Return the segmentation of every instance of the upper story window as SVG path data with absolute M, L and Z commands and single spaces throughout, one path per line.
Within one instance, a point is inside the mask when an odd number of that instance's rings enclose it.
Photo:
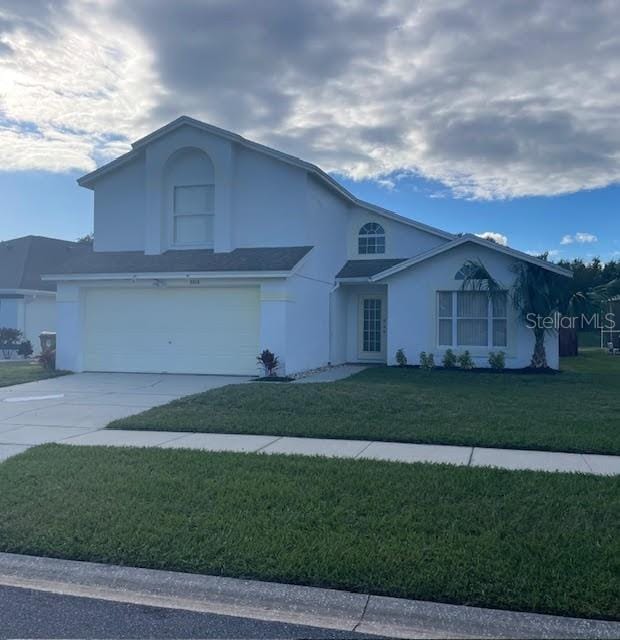
M 385 231 L 381 225 L 377 223 L 371 222 L 362 226 L 359 232 L 358 239 L 358 254 L 385 254 Z
M 173 202 L 174 224 L 174 244 L 208 244 L 213 242 L 214 194 L 214 185 L 184 185 L 174 187 Z
M 215 175 L 214 166 L 208 155 L 201 149 L 191 147 L 178 150 L 168 159 L 164 170 L 166 213 L 169 242 L 172 246 L 212 248 L 214 243 L 215 191 Z

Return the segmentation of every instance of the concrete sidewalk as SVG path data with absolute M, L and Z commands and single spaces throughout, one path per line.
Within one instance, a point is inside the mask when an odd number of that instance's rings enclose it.
M 213 576 L 154 570 L 0 553 L 0 585 L 25 588 L 96 599 L 297 624 L 389 637 L 414 638 L 616 638 L 620 636 L 620 623 L 498 610 L 393 598 L 336 590 Z
M 262 435 L 217 434 L 156 431 L 100 430 L 95 432 L 64 438 L 58 441 L 63 444 L 148 447 L 273 454 L 281 454 L 381 460 L 411 463 L 419 462 L 452 464 L 460 466 L 491 467 L 556 472 L 574 472 L 599 475 L 620 475 L 620 456 L 533 451 L 457 446 L 450 446 L 372 441 L 285 437 Z
M 259 452 L 269 454 L 290 454 L 407 462 L 447 463 L 463 466 L 480 466 L 555 472 L 575 472 L 602 475 L 620 475 L 620 456 L 500 449 L 465 446 L 450 446 L 372 441 L 250 435 L 150 431 L 104 430 L 105 426 L 114 419 L 125 417 L 188 395 L 231 384 L 247 382 L 248 378 L 228 376 L 194 376 L 190 375 L 82 373 L 13 386 L 0 389 L 0 461 L 24 451 L 31 446 L 50 442 L 63 444 L 179 448 L 213 451 Z M 318 372 L 298 382 L 323 382 L 347 377 L 365 367 L 344 366 Z

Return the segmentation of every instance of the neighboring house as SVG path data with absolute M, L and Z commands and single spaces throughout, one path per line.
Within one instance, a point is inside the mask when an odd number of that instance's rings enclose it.
M 41 274 L 57 270 L 74 253 L 85 248 L 77 243 L 51 238 L 36 236 L 27 236 L 7 241 L 0 242 L 0 327 L 16 328 L 23 333 L 24 339 L 31 341 L 35 353 L 40 351 L 39 335 L 43 330 L 54 331 L 56 326 L 56 311 L 55 307 L 56 291 L 55 283 L 41 280 Z
M 525 260 L 565 275 L 564 269 L 470 235 L 458 237 L 359 200 L 316 166 L 184 116 L 134 143 L 130 152 L 78 180 L 79 184 L 94 191 L 94 250 L 67 262 L 62 269 L 49 272 L 49 279 L 58 283 L 58 366 L 70 370 L 228 374 L 256 374 L 256 354 L 268 348 L 280 357 L 282 373 L 290 374 L 324 365 L 348 362 L 393 363 L 396 350 L 402 347 L 413 364 L 421 351 L 433 352 L 438 360 L 446 349 L 469 350 L 479 365 L 486 366 L 489 350 L 505 350 L 509 368 L 529 365 L 534 339 L 506 300 L 490 305 L 485 293 L 460 293 L 459 271 L 466 259 L 481 259 L 496 278 L 509 286 L 515 261 Z M 550 366 L 558 367 L 557 337 L 548 336 L 547 349 Z

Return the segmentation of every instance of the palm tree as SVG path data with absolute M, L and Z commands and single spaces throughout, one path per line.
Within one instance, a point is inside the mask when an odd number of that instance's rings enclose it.
M 561 311 L 561 289 L 560 278 L 555 274 L 534 264 L 523 262 L 517 262 L 513 268 L 516 275 L 511 291 L 513 304 L 523 322 L 533 330 L 535 340 L 534 349 L 530 366 L 535 369 L 541 369 L 548 368 L 545 346 L 545 337 L 547 333 L 554 333 L 558 330 L 553 326 L 547 329 L 545 324 L 535 320 L 559 315 Z
M 544 323 L 536 322 L 536 319 L 552 317 L 559 313 L 561 292 L 558 275 L 531 263 L 517 262 L 513 268 L 515 279 L 508 292 L 514 307 L 522 321 L 533 330 L 535 341 L 530 367 L 537 369 L 548 368 L 545 346 L 545 337 L 547 333 L 556 332 L 555 328 L 550 327 Z M 469 289 L 486 291 L 490 298 L 505 293 L 508 289 L 494 278 L 480 260 L 467 260 L 463 266 L 463 290 Z

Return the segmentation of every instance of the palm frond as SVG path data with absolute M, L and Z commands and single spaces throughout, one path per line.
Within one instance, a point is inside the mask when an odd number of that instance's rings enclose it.
M 480 259 L 465 261 L 460 271 L 463 276 L 463 282 L 461 286 L 461 290 L 478 291 L 486 292 L 491 299 L 504 294 L 507 289 L 501 282 L 493 277 Z

